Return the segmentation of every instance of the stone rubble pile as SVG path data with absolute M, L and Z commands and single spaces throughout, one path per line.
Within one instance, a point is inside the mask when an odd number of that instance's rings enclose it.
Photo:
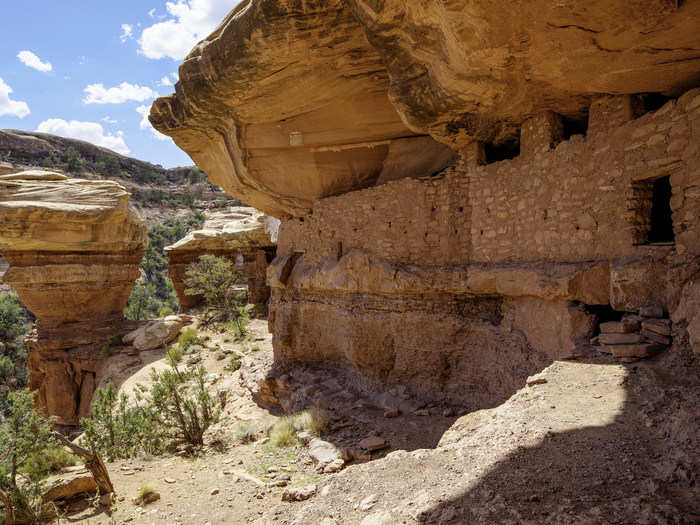
M 659 309 L 641 308 L 638 315 L 634 314 L 625 314 L 619 322 L 605 322 L 600 324 L 600 333 L 594 340 L 604 352 L 609 353 L 623 362 L 633 362 L 639 359 L 652 356 L 666 349 L 672 342 L 672 330 L 671 321 L 662 317 L 663 311 Z

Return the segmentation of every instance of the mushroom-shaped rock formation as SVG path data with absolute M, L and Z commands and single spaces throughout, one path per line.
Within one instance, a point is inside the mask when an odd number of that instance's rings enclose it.
M 29 352 L 30 388 L 39 390 L 37 405 L 61 424 L 74 425 L 87 414 L 95 385 L 95 374 L 101 359 L 100 348 L 114 335 L 127 329 L 122 313 L 139 273 L 138 265 L 143 255 L 147 238 L 145 225 L 128 205 L 130 194 L 116 182 L 72 179 L 57 173 L 36 170 L 0 176 L 0 250 L 9 267 L 2 280 L 16 290 L 23 302 L 37 318 L 35 329 L 25 338 Z
M 168 264 L 169 274 L 179 299 L 181 311 L 185 311 L 201 301 L 201 296 L 186 295 L 184 282 L 186 269 L 189 264 L 198 260 L 201 255 L 208 254 L 225 257 L 235 262 L 242 262 L 244 274 L 248 284 L 248 300 L 252 303 L 265 302 L 269 295 L 269 289 L 266 284 L 266 274 L 268 263 L 274 258 L 275 243 L 271 238 L 270 228 L 265 225 L 268 218 L 253 208 L 247 207 L 231 207 L 225 210 L 214 212 L 207 218 L 201 230 L 191 232 L 181 240 L 165 249 L 168 255 Z M 274 234 L 276 241 L 276 230 Z
M 274 216 L 306 214 L 314 199 L 335 195 L 399 178 L 432 175 L 453 162 L 453 153 L 440 142 L 459 150 L 477 141 L 488 144 L 487 153 L 517 148 L 519 130 L 523 121 L 547 109 L 574 121 L 585 117 L 592 99 L 601 94 L 637 94 L 651 92 L 675 96 L 698 84 L 700 0 L 631 2 L 620 0 L 553 2 L 543 0 L 504 4 L 482 1 L 331 0 L 322 2 L 291 0 L 245 0 L 230 14 L 215 32 L 197 46 L 182 64 L 175 95 L 156 100 L 149 119 L 158 130 L 170 136 L 228 193 Z

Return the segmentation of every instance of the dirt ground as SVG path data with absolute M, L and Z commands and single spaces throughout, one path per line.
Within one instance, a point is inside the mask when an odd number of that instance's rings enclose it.
M 195 458 L 173 456 L 116 462 L 107 464 L 118 496 L 111 515 L 106 507 L 89 508 L 61 519 L 59 523 L 110 524 L 271 524 L 324 525 L 463 524 L 700 524 L 700 497 L 697 478 L 700 449 L 700 393 L 698 360 L 675 349 L 649 360 L 623 366 L 603 354 L 576 361 L 555 361 L 499 406 L 475 411 L 462 407 L 426 405 L 397 389 L 373 390 L 337 370 L 300 368 L 280 373 L 272 369 L 272 345 L 266 322 L 258 319 L 252 323 L 253 340 L 240 344 L 211 332 L 200 361 L 215 378 L 213 390 L 227 393 L 223 421 L 210 432 L 207 451 Z M 324 439 L 356 454 L 339 473 L 318 473 L 305 445 L 284 449 L 270 446 L 265 432 L 282 412 L 314 405 L 325 407 L 332 420 Z M 114 360 L 112 373 L 121 372 L 122 390 L 147 378 L 149 368 L 163 366 L 163 350 Z M 258 428 L 258 440 L 250 444 L 236 444 L 235 431 L 240 422 L 250 422 Z M 283 502 L 281 493 L 290 487 L 304 487 L 316 485 L 315 494 L 305 501 Z M 156 488 L 161 499 L 142 508 L 131 501 L 145 483 Z M 375 435 L 386 440 L 390 447 L 370 453 L 357 453 L 360 440 Z M 237 372 L 226 371 L 218 349 L 243 355 L 243 366 Z M 275 396 L 259 386 L 267 376 L 275 376 Z M 276 395 L 280 405 L 271 407 Z

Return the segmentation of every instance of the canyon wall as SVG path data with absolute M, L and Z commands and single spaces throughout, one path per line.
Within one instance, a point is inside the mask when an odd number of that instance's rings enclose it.
M 58 424 L 77 425 L 80 417 L 88 414 L 95 385 L 95 375 L 102 359 L 101 348 L 117 333 L 126 333 L 133 323 L 125 322 L 122 313 L 139 273 L 138 265 L 143 255 L 147 239 L 145 226 L 128 204 L 130 194 L 115 182 L 72 179 L 60 174 L 43 171 L 26 171 L 0 176 L 0 249 L 9 266 L 2 280 L 14 288 L 25 305 L 37 318 L 35 326 L 24 341 L 28 349 L 29 388 L 38 391 L 37 403 L 42 412 L 55 417 Z
M 500 401 L 551 360 L 612 350 L 613 355 L 629 362 L 672 345 L 680 352 L 700 351 L 699 271 L 700 243 L 699 201 L 700 85 L 700 0 L 631 4 L 620 1 L 496 5 L 488 1 L 400 2 L 396 0 L 312 2 L 253 0 L 241 3 L 214 33 L 198 44 L 182 64 L 175 94 L 155 101 L 149 119 L 158 130 L 172 137 L 225 191 L 282 220 L 276 258 L 267 273 L 271 289 L 270 324 L 278 364 L 303 362 L 347 366 L 376 381 L 404 384 L 421 396 L 478 406 Z M 625 322 L 605 327 L 640 326 L 641 313 L 669 334 L 598 335 L 601 322 Z
M 273 292 L 270 310 L 276 355 L 280 361 L 349 363 L 376 380 L 412 385 L 415 390 L 459 402 L 488 402 L 516 389 L 528 376 L 554 359 L 576 355 L 596 333 L 601 313 L 612 317 L 655 304 L 674 318 L 678 340 L 684 340 L 686 326 L 694 338 L 699 311 L 679 313 L 683 295 L 696 297 L 700 260 L 700 90 L 694 90 L 658 109 L 635 119 L 622 120 L 613 112 L 591 112 L 588 134 L 564 140 L 552 136 L 551 118 L 534 118 L 523 127 L 522 143 L 531 146 L 514 159 L 483 165 L 469 164 L 468 152 L 460 165 L 437 176 L 418 180 L 406 179 L 317 201 L 311 215 L 282 221 L 277 259 L 269 272 Z M 639 189 L 669 177 L 673 236 L 672 241 L 648 243 L 652 197 Z M 605 98 L 607 106 L 627 104 L 627 97 Z
M 247 207 L 232 207 L 226 210 L 210 213 L 200 230 L 193 231 L 176 243 L 165 248 L 168 258 L 168 271 L 178 297 L 181 311 L 186 311 L 201 302 L 202 297 L 198 295 L 187 295 L 185 281 L 187 267 L 192 263 L 198 261 L 200 256 L 207 254 L 226 258 L 233 262 L 240 271 L 247 283 L 248 303 L 265 303 L 269 296 L 269 288 L 266 283 L 266 273 L 269 262 L 274 258 L 275 244 L 265 226 L 265 216 L 253 208 Z

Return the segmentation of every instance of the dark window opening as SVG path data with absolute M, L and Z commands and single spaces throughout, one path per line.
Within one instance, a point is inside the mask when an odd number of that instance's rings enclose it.
M 339 260 L 342 258 L 343 254 L 343 245 L 342 241 L 339 241 L 337 245 L 337 260 Z
M 648 234 L 648 243 L 663 243 L 674 242 L 674 235 L 670 200 L 672 192 L 670 182 L 670 177 L 666 176 L 653 181 L 652 194 L 652 201 L 650 223 L 650 228 Z
M 638 117 L 646 113 L 659 110 L 662 107 L 669 101 L 675 97 L 666 96 L 660 93 L 645 93 L 647 94 L 642 94 L 637 97 L 637 103 L 634 110 L 636 116 Z
M 562 119 L 563 127 L 563 140 L 569 140 L 574 135 L 586 135 L 588 127 L 588 116 L 587 114 L 580 118 L 572 117 L 565 117 Z
M 519 156 L 520 152 L 520 143 L 516 141 L 508 142 L 500 144 L 494 144 L 488 143 L 484 145 L 485 155 L 487 164 L 515 158 Z
M 597 321 L 595 330 L 593 334 L 594 336 L 599 335 L 600 331 L 599 324 L 606 322 L 618 322 L 622 319 L 624 312 L 614 310 L 610 304 L 602 305 L 587 305 L 583 305 L 586 313 L 594 315 L 597 317 Z

